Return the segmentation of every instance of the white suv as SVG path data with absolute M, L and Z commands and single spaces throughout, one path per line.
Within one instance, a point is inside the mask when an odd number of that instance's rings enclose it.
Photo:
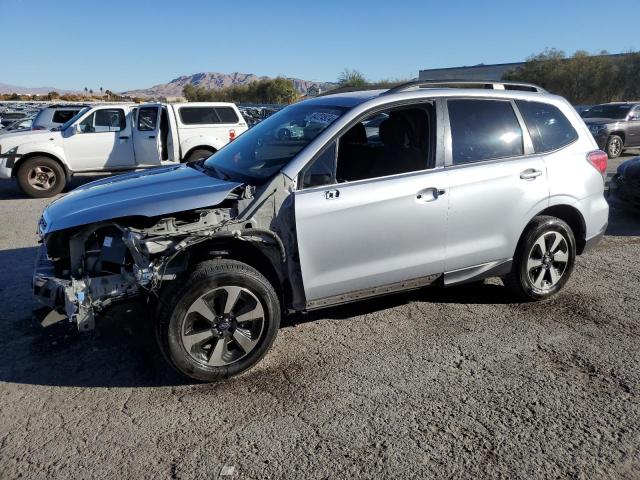
M 557 293 L 570 278 L 576 257 L 601 239 L 608 223 L 608 206 L 603 195 L 607 155 L 598 149 L 585 123 L 567 101 L 531 85 L 491 83 L 473 89 L 413 82 L 390 90 L 361 91 L 324 96 L 294 104 L 271 116 L 205 161 L 100 181 L 85 186 L 52 203 L 44 212 L 39 227 L 44 244 L 34 278 L 34 293 L 45 305 L 43 323 L 69 319 L 81 330 L 90 330 L 103 309 L 136 297 L 159 303 L 154 313 L 159 342 L 167 359 L 179 372 L 199 380 L 214 380 L 236 374 L 257 363 L 273 342 L 283 313 L 305 311 L 430 285 L 447 286 L 498 276 L 521 300 L 541 300 Z
M 51 130 L 55 128 L 58 128 L 75 116 L 84 108 L 87 106 L 83 105 L 57 105 L 55 106 L 48 106 L 39 111 L 35 117 L 31 126 L 31 130 Z

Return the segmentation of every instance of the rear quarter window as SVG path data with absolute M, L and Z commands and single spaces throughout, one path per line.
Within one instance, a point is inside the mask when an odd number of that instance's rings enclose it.
M 230 107 L 216 107 L 215 109 L 217 113 L 221 123 L 237 123 L 239 119 L 234 110 Z
M 518 100 L 516 103 L 528 130 L 536 153 L 543 153 L 558 149 L 568 145 L 578 139 L 578 135 L 570 122 L 558 108 L 552 105 L 544 103 Z
M 229 107 L 180 107 L 179 112 L 181 122 L 186 125 L 221 124 L 237 123 L 239 120 L 237 115 L 233 109 Z

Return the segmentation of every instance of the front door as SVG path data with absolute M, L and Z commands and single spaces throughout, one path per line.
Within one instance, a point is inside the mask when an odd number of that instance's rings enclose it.
M 64 133 L 64 148 L 67 161 L 73 171 L 106 170 L 131 167 L 135 166 L 134 159 L 133 144 L 131 138 L 131 120 L 122 108 L 97 108 L 78 121 L 78 130 Z
M 300 189 L 295 194 L 296 227 L 302 276 L 308 308 L 432 283 L 444 271 L 445 247 L 448 200 L 448 173 L 435 162 L 436 115 L 433 102 L 378 111 L 354 124 L 338 141 L 337 166 L 328 167 L 336 146 L 329 147 L 301 172 Z

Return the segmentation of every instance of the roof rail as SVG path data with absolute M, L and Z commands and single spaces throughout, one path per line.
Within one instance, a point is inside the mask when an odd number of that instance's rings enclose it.
M 407 91 L 412 89 L 425 88 L 435 88 L 442 87 L 446 88 L 477 87 L 486 89 L 503 90 L 513 90 L 537 92 L 546 94 L 546 90 L 534 84 L 527 83 L 498 81 L 490 80 L 485 81 L 479 80 L 455 80 L 450 80 L 426 81 L 416 80 L 407 82 L 391 88 L 383 93 L 383 95 Z

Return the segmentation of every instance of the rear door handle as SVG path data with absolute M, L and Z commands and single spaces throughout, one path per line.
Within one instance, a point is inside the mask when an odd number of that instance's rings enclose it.
M 434 187 L 430 187 L 420 191 L 416 195 L 416 199 L 420 200 L 424 202 L 431 202 L 437 200 L 440 196 L 445 194 L 446 190 Z
M 527 180 L 533 180 L 539 176 L 541 176 L 543 172 L 542 171 L 531 168 L 525 170 L 520 173 L 520 179 Z
M 154 135 L 149 135 L 148 138 L 150 139 L 154 139 L 157 137 Z

